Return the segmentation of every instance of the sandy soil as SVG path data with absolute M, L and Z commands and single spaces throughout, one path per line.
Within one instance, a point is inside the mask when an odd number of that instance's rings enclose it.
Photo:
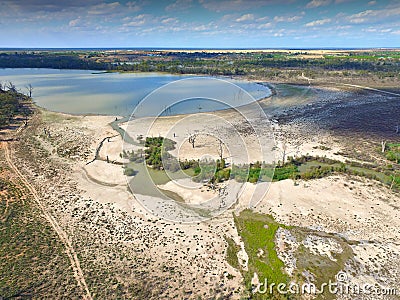
M 123 174 L 122 170 L 121 165 L 111 164 L 104 161 L 97 160 L 83 167 L 84 174 L 88 175 L 88 180 L 92 180 L 98 183 L 110 186 L 119 185 L 126 185 L 127 182 L 126 178 Z
M 116 134 L 108 124 L 114 118 L 96 116 L 78 117 L 49 113 L 44 114 L 45 125 L 38 126 L 38 131 L 34 138 L 50 154 L 38 164 L 38 159 L 18 162 L 35 185 L 64 228 L 72 234 L 81 248 L 80 255 L 87 265 L 95 261 L 107 268 L 119 268 L 139 277 L 134 271 L 146 272 L 156 270 L 150 275 L 160 282 L 168 281 L 169 286 L 161 288 L 170 297 L 184 298 L 185 290 L 192 291 L 189 297 L 201 295 L 206 298 L 216 295 L 210 288 L 223 290 L 218 295 L 238 300 L 243 287 L 241 274 L 227 263 L 225 256 L 227 246 L 224 236 L 231 237 L 240 248 L 242 244 L 231 215 L 249 207 L 266 214 L 271 214 L 281 223 L 312 228 L 341 235 L 347 239 L 361 242 L 352 246 L 358 260 L 357 267 L 349 265 L 348 270 L 356 271 L 353 281 L 362 280 L 363 276 L 374 282 L 379 280 L 371 275 L 375 269 L 380 267 L 386 271 L 386 282 L 394 284 L 399 277 L 398 271 L 399 253 L 399 196 L 377 182 L 356 177 L 336 176 L 310 181 L 296 181 L 288 180 L 266 184 L 256 189 L 256 185 L 246 183 L 237 203 L 231 209 L 210 221 L 191 224 L 183 224 L 171 222 L 157 218 L 128 191 L 122 166 L 104 161 L 108 156 L 110 161 L 124 161 L 119 157 L 123 149 L 128 149 L 120 136 L 116 136 L 105 142 L 100 150 L 100 159 L 86 165 L 94 156 L 99 143 L 106 137 Z M 200 158 L 206 155 L 218 158 L 218 137 L 225 143 L 224 156 L 236 163 L 267 159 L 260 154 L 259 140 L 263 143 L 269 139 L 272 132 L 278 137 L 276 142 L 261 144 L 262 148 L 274 154 L 266 158 L 277 160 L 285 143 L 289 146 L 287 153 L 320 155 L 344 161 L 347 157 L 335 154 L 344 147 L 331 133 L 298 123 L 275 124 L 265 123 L 259 115 L 251 115 L 246 119 L 253 124 L 253 129 L 233 111 L 219 113 L 157 118 L 155 122 L 150 118 L 133 120 L 122 126 L 134 140 L 138 136 L 165 136 L 177 141 L 177 149 L 171 152 L 181 158 Z M 178 182 L 160 186 L 180 195 L 190 203 L 200 203 L 215 196 L 217 192 L 202 188 L 183 189 L 189 182 Z M 139 262 L 134 268 L 125 262 L 117 263 L 115 259 L 121 252 Z M 195 149 L 188 142 L 188 136 L 195 133 L 199 135 Z M 79 146 L 73 156 L 60 156 L 56 153 L 65 153 Z M 51 137 L 43 136 L 41 126 L 46 127 L 51 133 Z M 287 113 L 275 111 L 278 120 Z M 245 248 L 241 250 L 240 257 L 246 258 Z M 380 253 L 379 262 L 370 259 Z M 148 198 L 156 207 L 158 199 Z M 58 173 L 56 183 L 53 173 L 56 168 Z M 141 145 L 133 145 L 130 149 L 138 149 Z M 129 278 L 120 280 L 128 285 Z M 236 191 L 237 186 L 232 184 L 232 189 Z M 96 250 L 96 258 L 91 257 Z M 294 138 L 289 134 L 295 132 Z M 88 268 L 87 273 L 94 272 Z

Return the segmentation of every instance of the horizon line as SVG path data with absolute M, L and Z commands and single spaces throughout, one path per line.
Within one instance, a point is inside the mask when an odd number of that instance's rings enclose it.
M 255 50 L 253 51 L 264 50 L 295 50 L 299 51 L 304 50 L 366 50 L 400 50 L 400 47 L 304 47 L 300 48 L 292 47 L 277 47 L 273 48 L 265 47 L 250 47 L 246 48 L 240 47 L 236 48 L 232 47 L 223 48 L 219 47 L 212 48 L 208 47 L 200 48 L 202 47 L 0 47 L 0 51 L 25 50 L 43 50 L 41 51 L 50 50 L 140 50 L 144 51 L 159 50 L 221 50 L 244 50 L 248 51 Z

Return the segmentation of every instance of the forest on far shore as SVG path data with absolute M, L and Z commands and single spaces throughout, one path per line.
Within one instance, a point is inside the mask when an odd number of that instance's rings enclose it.
M 305 76 L 313 79 L 318 77 L 335 76 L 335 78 L 361 78 L 372 75 L 379 79 L 400 80 L 400 51 L 391 50 L 383 51 L 374 50 L 357 52 L 353 51 L 332 54 L 314 55 L 305 51 L 291 52 L 258 52 L 234 53 L 230 52 L 212 53 L 204 51 L 192 52 L 144 51 L 120 51 L 84 50 L 34 51 L 23 50 L 19 51 L 0 52 L 0 68 L 42 68 L 65 69 L 78 69 L 126 72 L 165 72 L 175 74 L 198 74 L 214 76 L 246 76 L 259 77 L 269 80 L 289 80 Z

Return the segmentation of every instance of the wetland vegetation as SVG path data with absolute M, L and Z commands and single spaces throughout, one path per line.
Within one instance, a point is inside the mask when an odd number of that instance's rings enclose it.
M 148 167 L 153 168 L 153 173 L 169 171 L 170 172 L 176 172 L 182 169 L 187 175 L 192 176 L 192 180 L 198 182 L 219 183 L 231 179 L 241 182 L 248 182 L 253 183 L 262 182 L 279 181 L 289 179 L 296 181 L 301 179 L 306 180 L 317 179 L 336 174 L 346 174 L 355 176 L 359 176 L 379 181 L 387 185 L 392 189 L 400 190 L 400 173 L 397 166 L 389 165 L 385 167 L 367 163 L 361 163 L 354 161 L 343 162 L 325 157 L 305 155 L 298 157 L 293 157 L 289 156 L 286 163 L 282 164 L 274 165 L 257 162 L 251 164 L 227 165 L 224 159 L 216 161 L 209 159 L 203 161 L 197 160 L 186 160 L 182 161 L 177 159 L 168 152 L 174 149 L 176 143 L 172 140 L 162 137 L 147 137 L 144 142 L 145 150 L 141 150 L 128 152 L 123 152 L 121 156 L 128 159 L 132 162 L 140 163 L 145 160 Z M 397 156 L 400 157 L 399 144 L 388 143 L 385 155 L 388 160 L 394 160 L 394 164 L 398 164 Z M 125 170 L 125 175 L 131 176 L 135 174 L 134 169 L 127 167 Z M 329 149 L 322 146 L 324 150 Z M 389 159 L 393 157 L 397 159 Z

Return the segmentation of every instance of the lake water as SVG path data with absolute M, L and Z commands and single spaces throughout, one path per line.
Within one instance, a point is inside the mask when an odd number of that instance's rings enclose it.
M 153 115 L 161 113 L 163 109 L 168 108 L 162 114 L 176 114 L 218 110 L 233 106 L 239 106 L 254 100 L 269 96 L 271 92 L 267 87 L 255 83 L 226 79 L 230 84 L 225 81 L 210 78 L 152 73 L 103 73 L 95 71 L 85 70 L 26 69 L 0 69 L 0 82 L 4 83 L 10 81 L 14 83 L 18 89 L 25 93 L 27 92 L 26 86 L 30 83 L 33 87 L 33 97 L 36 104 L 49 110 L 75 114 L 97 114 L 129 116 L 143 99 L 147 97 L 146 107 L 140 110 L 141 115 Z M 238 86 L 247 92 L 238 91 Z

